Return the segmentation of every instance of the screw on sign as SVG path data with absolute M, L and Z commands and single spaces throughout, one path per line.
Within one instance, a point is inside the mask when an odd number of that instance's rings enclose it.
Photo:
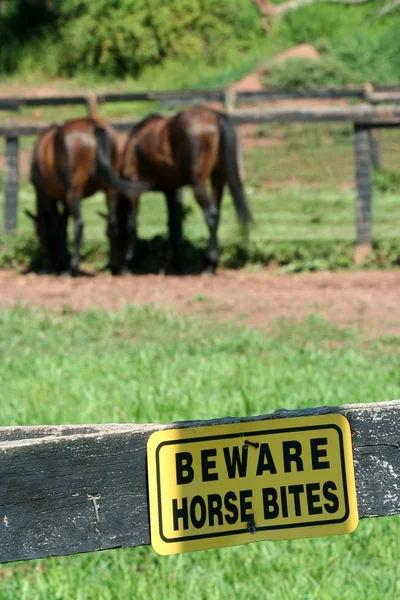
M 167 554 L 247 543 L 253 541 L 287 539 L 349 533 L 357 526 L 358 520 L 350 429 L 348 422 L 341 414 L 284 419 L 277 421 L 262 421 L 162 431 L 151 435 L 148 444 L 148 461 L 151 539 L 154 549 L 161 554 Z

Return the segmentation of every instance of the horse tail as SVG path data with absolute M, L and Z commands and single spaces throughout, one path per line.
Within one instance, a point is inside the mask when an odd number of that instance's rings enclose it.
M 95 167 L 97 176 L 105 183 L 117 189 L 121 194 L 126 195 L 137 194 L 149 189 L 149 185 L 143 182 L 132 182 L 118 177 L 113 168 L 112 161 L 112 141 L 109 132 L 103 127 L 95 125 L 96 152 Z
M 221 141 L 221 157 L 227 183 L 233 199 L 235 208 L 239 221 L 245 226 L 249 225 L 253 221 L 250 209 L 249 208 L 240 174 L 237 145 L 237 139 L 234 126 L 229 116 L 223 113 L 217 112 L 217 116 L 219 125 Z

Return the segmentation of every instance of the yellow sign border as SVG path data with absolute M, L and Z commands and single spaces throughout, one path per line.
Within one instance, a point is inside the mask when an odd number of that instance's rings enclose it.
M 358 516 L 350 425 L 346 418 L 338 413 L 322 415 L 249 421 L 243 421 L 238 423 L 210 425 L 195 427 L 167 429 L 153 433 L 148 440 L 147 449 L 148 481 L 151 542 L 155 551 L 162 555 L 244 544 L 256 541 L 326 536 L 350 533 L 358 526 Z M 343 488 L 347 500 L 345 515 L 337 520 L 308 522 L 291 525 L 273 525 L 266 527 L 259 527 L 254 534 L 245 529 L 169 539 L 164 536 L 162 529 L 162 505 L 160 497 L 160 468 L 158 463 L 160 450 L 166 444 L 181 444 L 232 438 L 250 438 L 255 435 L 283 433 L 290 431 L 306 431 L 331 428 L 338 430 L 341 453 L 340 459 L 342 466 Z M 323 528 L 323 532 L 314 528 Z

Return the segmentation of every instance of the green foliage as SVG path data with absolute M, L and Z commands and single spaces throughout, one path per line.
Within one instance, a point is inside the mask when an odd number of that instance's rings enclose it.
M 220 263 L 222 268 L 236 269 L 254 266 L 264 267 L 272 265 L 284 272 L 308 272 L 322 270 L 336 270 L 353 268 L 354 243 L 350 242 L 325 240 L 304 240 L 282 241 L 254 240 L 246 243 L 240 242 L 228 242 L 222 244 Z M 31 236 L 21 235 L 14 238 L 0 238 L 0 269 L 14 268 L 19 270 L 27 268 L 39 268 L 44 265 L 44 257 L 35 238 Z M 158 235 L 151 239 L 138 239 L 135 273 L 158 273 L 169 268 L 168 262 L 169 242 L 166 236 Z M 389 268 L 400 266 L 400 240 L 375 240 L 373 250 L 364 263 L 364 267 Z M 103 268 L 108 262 L 108 247 L 106 242 L 84 241 L 82 248 L 82 260 L 85 265 L 97 269 Z M 182 260 L 187 269 L 192 272 L 200 271 L 204 260 L 204 248 L 185 240 L 182 250 Z
M 288 11 L 285 15 L 279 27 L 279 34 L 292 44 L 308 43 L 313 44 L 321 40 L 330 40 L 339 35 L 351 33 L 362 28 L 368 27 L 371 23 L 371 18 L 376 10 L 377 6 L 375 2 L 365 6 L 355 6 L 335 5 L 321 2 L 321 3 L 305 6 L 293 11 Z
M 297 10 L 288 12 L 272 32 L 272 38 L 279 40 L 287 47 L 303 43 L 312 43 L 321 54 L 320 66 L 313 66 L 310 61 L 298 62 L 287 66 L 273 67 L 272 79 L 274 85 L 289 87 L 319 85 L 341 85 L 347 83 L 362 83 L 367 81 L 375 83 L 394 83 L 400 81 L 400 19 L 398 15 L 391 15 L 384 18 L 376 18 L 377 13 L 382 4 L 381 0 L 361 6 L 330 5 L 323 3 L 303 7 Z M 265 82 L 270 84 L 269 77 Z
M 223 86 L 240 77 L 259 62 L 281 50 L 300 43 L 311 43 L 324 55 L 319 67 L 307 61 L 273 68 L 272 83 L 281 86 L 338 85 L 368 81 L 379 83 L 400 81 L 400 20 L 397 14 L 375 18 L 384 0 L 354 6 L 334 5 L 322 2 L 287 12 L 282 19 L 276 19 L 266 36 L 255 3 L 251 0 L 106 0 L 56 0 L 41 9 L 23 0 L 8 0 L 6 11 L 0 14 L 0 73 L 19 73 L 29 76 L 57 77 L 61 75 L 90 78 L 140 79 L 147 88 L 157 88 Z
M 394 22 L 392 28 L 380 35 L 372 31 L 355 31 L 348 35 L 336 36 L 330 44 L 330 50 L 337 59 L 347 66 L 352 75 L 353 82 L 361 82 L 388 83 L 400 80 L 400 64 L 397 56 L 400 51 L 400 31 L 398 22 Z
M 264 82 L 268 87 L 285 88 L 287 89 L 301 87 L 338 86 L 349 83 L 352 79 L 352 74 L 343 63 L 333 56 L 326 56 L 322 60 L 306 59 L 289 59 L 282 64 L 275 64 L 271 66 L 268 73 L 264 78 Z
M 172 0 L 167 3 L 162 0 L 96 0 L 68 0 L 54 3 L 54 8 L 41 20 L 36 18 L 36 24 L 24 46 L 21 34 L 25 26 L 23 5 L 21 0 L 0 20 L 0 32 L 4 31 L 7 43 L 0 52 L 0 71 L 11 72 L 29 66 L 29 54 L 39 60 L 39 64 L 52 75 L 58 74 L 71 75 L 88 72 L 96 72 L 99 76 L 118 77 L 136 76 L 147 67 L 161 64 L 168 59 L 192 63 L 201 57 L 210 64 L 227 62 L 230 51 L 240 52 L 251 49 L 264 35 L 255 5 L 249 0 L 245 4 L 239 0 Z M 46 51 L 54 41 L 54 47 L 49 58 Z M 224 40 L 224 57 L 220 52 L 221 40 Z
M 394 194 L 398 192 L 400 188 L 400 174 L 383 168 L 373 170 L 373 185 L 374 189 L 381 193 L 392 193 Z
M 12 268 L 33 267 L 41 263 L 43 259 L 36 237 L 28 234 L 20 234 L 15 236 L 10 236 L 0 235 L 0 268 L 3 269 Z
M 58 53 L 58 49 L 53 47 L 51 52 L 49 51 L 53 41 L 57 39 L 54 33 L 56 14 L 43 5 L 37 6 L 33 3 L 28 3 L 23 0 L 8 0 L 4 10 L 0 14 L 0 73 L 11 73 L 24 70 L 23 62 L 28 61 L 26 67 L 31 68 L 33 67 L 35 71 L 40 70 L 42 65 L 50 65 L 54 61 L 55 53 Z M 51 72 L 52 76 L 57 73 Z
M 286 242 L 253 242 L 246 245 L 234 244 L 225 247 L 221 261 L 224 266 L 230 268 L 239 268 L 253 264 L 264 266 L 272 264 L 281 266 L 283 271 L 288 272 L 314 271 L 324 269 L 341 269 L 350 268 L 353 264 L 353 255 L 354 249 L 351 243 L 338 242 L 310 241 L 299 241 Z
M 377 268 L 399 267 L 400 263 L 400 244 L 398 240 L 383 240 L 379 242 L 375 241 L 373 245 L 373 250 L 365 261 L 365 266 Z

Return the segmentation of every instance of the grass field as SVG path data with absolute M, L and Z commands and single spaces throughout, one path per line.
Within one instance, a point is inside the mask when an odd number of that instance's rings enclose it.
M 40 311 L 18 306 L 0 312 L 0 382 L 2 393 L 1 425 L 57 424 L 61 423 L 152 422 L 261 414 L 278 409 L 394 399 L 400 397 L 399 338 L 385 337 L 366 342 L 357 330 L 343 330 L 314 316 L 297 325 L 285 319 L 277 322 L 269 336 L 251 330 L 201 321 L 197 318 L 178 318 L 151 308 L 128 307 L 118 312 L 100 312 L 74 313 L 66 306 L 62 314 L 47 315 Z M 58 599 L 107 600 L 115 598 L 175 599 L 198 598 L 259 600 L 265 598 L 280 600 L 317 599 L 394 599 L 400 596 L 400 521 L 400 516 L 360 522 L 357 531 L 350 536 L 258 544 L 163 558 L 156 555 L 151 548 L 128 549 L 0 566 L 0 599 Z

